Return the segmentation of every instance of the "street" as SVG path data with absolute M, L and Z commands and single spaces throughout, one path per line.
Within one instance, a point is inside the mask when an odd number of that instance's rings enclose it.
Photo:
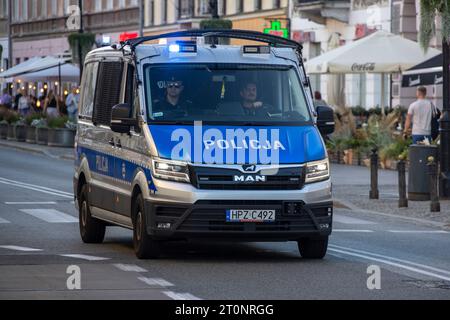
M 72 189 L 73 161 L 53 159 L 46 156 L 0 147 L 0 299 L 227 299 L 239 300 L 296 299 L 450 299 L 450 232 L 445 229 L 428 226 L 398 218 L 359 212 L 342 208 L 335 208 L 334 227 L 327 255 L 323 261 L 301 260 L 296 243 L 254 243 L 180 242 L 166 243 L 162 257 L 156 260 L 138 260 L 133 253 L 131 231 L 114 227 L 108 228 L 104 244 L 97 245 L 82 244 L 78 228 L 78 214 L 73 203 Z M 68 290 L 68 266 L 78 266 L 81 271 L 81 290 Z M 371 265 L 380 266 L 380 289 L 368 289 Z M 333 183 L 339 185 L 339 172 L 335 172 Z

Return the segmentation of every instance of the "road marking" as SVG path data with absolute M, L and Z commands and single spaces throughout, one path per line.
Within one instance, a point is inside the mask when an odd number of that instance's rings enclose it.
M 51 223 L 78 223 L 78 219 L 72 216 L 59 211 L 54 209 L 21 209 L 20 211 L 33 216 L 44 221 Z
M 413 272 L 431 277 L 432 277 L 447 281 L 450 281 L 450 277 L 445 276 L 441 275 L 414 267 L 399 263 L 392 262 L 398 260 L 402 261 L 403 260 L 385 257 L 394 261 L 390 261 L 385 259 L 380 258 L 376 258 L 376 256 L 384 256 L 380 255 L 371 254 L 371 256 L 365 254 L 361 254 L 354 252 L 338 249 L 330 247 L 329 249 L 330 251 L 356 257 L 371 261 L 373 261 L 381 263 L 395 267 Z M 425 266 L 430 270 L 435 268 L 429 266 Z M 413 265 L 416 263 L 408 263 Z M 351 251 L 356 251 L 355 249 Z
M 388 259 L 390 260 L 408 264 L 426 269 L 445 274 L 450 275 L 450 271 L 418 263 L 407 260 L 397 258 L 379 254 L 366 251 L 362 250 L 354 249 L 346 247 L 338 246 L 329 244 L 331 248 L 332 247 L 339 249 L 346 250 L 358 253 L 360 253 L 377 257 Z
M 7 245 L 5 246 L 0 246 L 0 248 L 12 250 L 19 251 L 27 252 L 31 252 L 44 251 L 41 249 L 37 249 L 33 248 L 23 247 L 11 245 Z
M 169 297 L 174 300 L 201 300 L 201 299 L 189 293 L 178 293 L 170 291 L 163 291 L 163 293 Z
M 100 261 L 109 260 L 110 258 L 99 257 L 86 255 L 80 254 L 63 254 L 59 256 L 80 259 L 91 261 Z
M 9 221 L 2 218 L 0 218 L 0 224 L 9 224 L 10 222 Z
M 136 265 L 118 264 L 114 264 L 114 266 L 123 271 L 130 272 L 146 272 L 148 271 Z
M 0 177 L 0 183 L 17 187 L 31 190 L 36 191 L 43 193 L 59 196 L 61 197 L 73 199 L 73 194 L 66 192 L 53 189 L 36 185 L 29 184 L 13 180 L 7 179 Z
M 365 230 L 349 229 L 333 229 L 332 232 L 343 233 L 372 233 L 375 231 L 371 230 Z
M 449 232 L 441 230 L 390 230 L 387 232 L 396 233 L 415 234 L 448 234 Z
M 49 201 L 47 202 L 5 202 L 6 205 L 56 205 L 57 203 L 58 202 Z
M 333 221 L 336 222 L 344 224 L 363 225 L 369 225 L 378 224 L 375 222 L 369 221 L 356 218 L 349 217 L 335 214 L 333 217 Z
M 151 286 L 170 287 L 175 285 L 163 279 L 159 278 L 151 278 L 139 277 L 138 279 L 143 282 Z

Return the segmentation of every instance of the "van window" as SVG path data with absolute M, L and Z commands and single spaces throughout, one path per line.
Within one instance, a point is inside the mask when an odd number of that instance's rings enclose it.
M 89 63 L 85 66 L 84 73 L 84 84 L 82 88 L 82 104 L 80 110 L 80 115 L 87 117 L 92 117 L 95 93 L 97 76 L 98 68 L 98 62 Z
M 134 75 L 135 77 L 134 70 L 135 70 L 133 65 L 129 64 L 128 66 L 127 64 L 127 73 L 126 86 L 125 97 L 124 102 L 129 104 L 133 107 L 134 100 L 133 102 L 134 94 L 134 79 L 135 81 Z
M 109 61 L 105 62 L 101 62 L 99 67 L 93 114 L 93 124 L 110 126 L 111 114 L 112 107 L 119 104 L 121 89 L 123 66 L 123 62 L 112 62 Z
M 276 65 L 215 64 L 167 64 L 163 65 L 147 65 L 144 70 L 144 83 L 148 109 L 149 121 L 176 122 L 182 121 L 187 122 L 199 121 L 219 123 L 254 123 L 272 125 L 298 125 L 311 123 L 311 117 L 304 90 L 295 67 Z

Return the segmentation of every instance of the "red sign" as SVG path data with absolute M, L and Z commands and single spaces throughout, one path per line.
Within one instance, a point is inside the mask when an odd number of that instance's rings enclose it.
M 129 32 L 125 32 L 120 34 L 119 39 L 120 42 L 124 42 L 128 40 L 137 38 L 138 37 L 138 33 L 137 32 L 133 32 L 127 33 Z

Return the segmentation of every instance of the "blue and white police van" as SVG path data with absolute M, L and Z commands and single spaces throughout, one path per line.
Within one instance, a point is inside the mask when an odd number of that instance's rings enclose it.
M 86 243 L 99 243 L 104 240 L 106 226 L 120 226 L 133 230 L 134 249 L 138 258 L 155 258 L 161 253 L 162 243 L 169 240 L 212 239 L 235 241 L 296 241 L 303 258 L 321 259 L 325 256 L 332 227 L 333 209 L 329 163 L 323 137 L 334 130 L 333 110 L 324 106 L 314 109 L 310 84 L 303 65 L 301 47 L 298 43 L 271 35 L 241 30 L 191 30 L 134 39 L 121 44 L 92 51 L 86 57 L 82 82 L 76 143 L 75 171 L 73 184 L 82 241 Z

